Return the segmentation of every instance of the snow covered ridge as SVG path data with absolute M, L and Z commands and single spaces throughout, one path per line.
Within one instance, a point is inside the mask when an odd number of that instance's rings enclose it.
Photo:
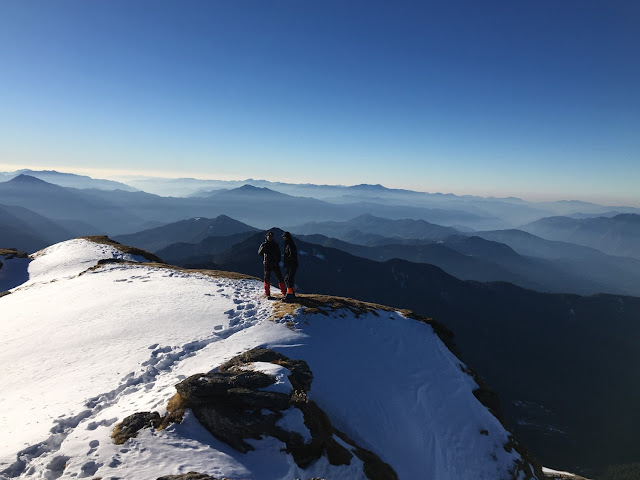
M 11 294 L 0 297 L 0 364 L 5 365 L 0 378 L 0 478 L 57 478 L 150 479 L 196 472 L 215 478 L 264 480 L 324 478 L 329 479 L 508 479 L 543 478 L 543 474 L 480 399 L 490 406 L 491 394 L 480 388 L 465 365 L 447 348 L 434 329 L 438 325 L 415 320 L 407 313 L 344 299 L 303 294 L 297 304 L 283 304 L 263 298 L 261 281 L 240 276 L 181 270 L 147 262 L 148 258 L 124 251 L 105 241 L 79 239 L 57 244 L 33 255 L 22 283 L 11 288 Z M 111 436 L 128 429 L 134 433 L 118 445 Z M 131 428 L 131 418 L 141 419 L 143 427 L 155 422 L 160 428 Z M 244 430 L 248 417 L 258 430 Z M 111 258 L 123 262 L 97 263 Z

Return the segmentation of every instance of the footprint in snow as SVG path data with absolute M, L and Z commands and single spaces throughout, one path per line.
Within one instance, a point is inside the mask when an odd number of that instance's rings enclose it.
M 89 443 L 90 450 L 87 452 L 87 456 L 91 455 L 96 452 L 99 445 L 99 441 L 98 440 L 94 440 Z
M 104 426 L 109 427 L 111 426 L 119 420 L 117 418 L 113 418 L 111 419 L 103 420 L 99 422 L 92 422 L 88 423 L 87 427 L 87 430 L 92 431 L 96 429 L 100 426 Z
M 255 317 L 256 313 L 257 315 L 257 310 L 253 309 L 248 309 L 244 311 L 244 317 L 246 318 L 250 318 Z
M 101 463 L 97 463 L 93 461 L 90 461 L 85 464 L 81 467 L 82 475 L 81 473 L 80 477 L 93 477 L 97 471 L 103 464 Z

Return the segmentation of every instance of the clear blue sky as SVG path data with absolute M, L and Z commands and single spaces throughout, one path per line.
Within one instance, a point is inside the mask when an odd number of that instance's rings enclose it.
M 535 1 L 422 1 L 242 0 L 138 1 L 0 0 L 0 171 L 22 167 L 60 169 L 105 178 L 120 172 L 143 172 L 150 175 L 272 180 L 337 184 L 376 183 L 425 191 L 518 196 L 529 199 L 574 198 L 612 204 L 640 205 L 640 1 L 539 0 Z

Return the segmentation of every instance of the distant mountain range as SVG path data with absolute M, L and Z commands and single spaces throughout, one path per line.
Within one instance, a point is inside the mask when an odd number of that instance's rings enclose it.
M 519 230 L 507 230 L 467 233 L 417 220 L 391 220 L 365 215 L 346 222 L 314 222 L 291 228 L 294 233 L 307 234 L 306 238 L 311 242 L 340 249 L 358 256 L 379 261 L 398 258 L 414 262 L 435 264 L 460 279 L 484 281 L 507 281 L 523 287 L 546 292 L 589 294 L 604 292 L 640 296 L 640 262 L 635 258 L 606 255 L 599 250 L 565 242 L 550 241 Z M 620 235 L 620 240 L 634 246 L 635 232 L 628 232 Z M 611 226 L 620 220 L 628 221 L 627 215 L 607 219 L 607 224 Z
M 291 196 L 263 188 L 243 187 L 234 190 L 222 191 L 203 197 L 184 198 L 162 197 L 142 192 L 128 192 L 120 190 L 80 189 L 62 187 L 25 175 L 19 175 L 6 182 L 0 182 L 0 204 L 23 206 L 49 218 L 82 221 L 101 231 L 91 233 L 105 233 L 116 235 L 131 233 L 185 219 L 201 216 L 207 218 L 224 214 L 243 222 L 263 228 L 284 218 L 293 224 L 306 222 L 310 217 L 319 221 L 337 220 L 342 221 L 367 213 L 373 213 L 395 219 L 408 218 L 426 219 L 435 216 L 448 219 L 454 223 L 468 223 L 475 226 L 501 224 L 500 219 L 459 211 L 436 210 L 422 207 L 365 203 L 336 204 L 312 198 Z
M 139 225 L 144 223 L 141 218 L 134 222 L 135 217 L 130 213 L 109 202 L 96 201 L 83 190 L 61 187 L 27 175 L 20 175 L 0 184 L 0 204 L 22 206 L 54 220 L 71 220 L 84 222 L 93 229 L 86 234 L 102 234 L 117 228 L 122 225 Z
M 119 190 L 80 189 L 60 187 L 26 175 L 20 175 L 0 184 L 0 205 L 25 207 L 50 222 L 41 222 L 38 233 L 14 220 L 4 228 L 4 242 L 26 250 L 37 249 L 47 243 L 85 235 L 108 234 L 125 243 L 156 252 L 177 243 L 196 245 L 204 238 L 234 234 L 265 227 L 265 222 L 304 219 L 305 223 L 288 227 L 293 233 L 322 235 L 348 243 L 344 245 L 331 244 L 332 240 L 315 239 L 318 243 L 339 248 L 362 257 L 382 261 L 393 258 L 437 265 L 461 279 L 484 281 L 507 281 L 523 287 L 541 291 L 589 294 L 601 292 L 640 295 L 640 264 L 637 258 L 604 255 L 602 251 L 566 242 L 551 241 L 517 230 L 466 232 L 429 222 L 419 217 L 427 211 L 418 208 L 418 218 L 384 218 L 368 213 L 359 213 L 363 204 L 336 205 L 311 198 L 294 197 L 265 188 L 247 185 L 236 189 L 214 192 L 207 197 L 189 198 L 162 197 L 142 192 L 127 192 Z M 636 254 L 638 233 L 634 226 L 640 215 L 626 214 L 602 219 L 553 219 L 552 223 L 601 225 L 602 228 L 580 229 L 580 243 L 606 248 L 615 255 Z M 219 242 L 210 239 L 207 244 L 194 248 L 182 245 L 170 254 L 172 261 L 182 262 L 188 249 L 190 257 L 205 256 L 230 246 L 230 238 Z M 221 226 L 206 225 L 185 219 L 202 218 L 207 220 L 222 215 L 230 222 L 240 221 L 243 225 L 239 230 L 218 230 Z M 415 207 L 379 205 L 380 209 L 396 214 L 417 211 Z M 382 191 L 384 187 L 355 186 L 354 191 Z M 231 221 L 231 212 L 239 213 L 243 216 Z M 540 220 L 528 228 L 550 223 Z M 417 193 L 401 191 L 406 197 Z M 614 238 L 615 242 L 607 242 L 602 239 Z M 320 221 L 324 216 L 335 220 Z M 355 212 L 355 217 L 343 218 Z
M 343 221 L 365 214 L 394 219 L 419 219 L 436 224 L 455 228 L 462 231 L 508 229 L 547 217 L 560 215 L 586 219 L 595 216 L 610 217 L 623 213 L 640 214 L 640 209 L 622 206 L 610 207 L 579 201 L 529 202 L 513 197 L 497 198 L 421 192 L 387 188 L 381 185 L 356 185 L 352 186 L 296 184 L 249 179 L 242 181 L 234 181 L 127 177 L 123 183 L 52 171 L 21 171 L 0 174 L 0 180 L 9 180 L 21 174 L 26 174 L 61 186 L 94 191 L 112 191 L 113 195 L 102 196 L 103 200 L 132 207 L 141 202 L 148 207 L 135 210 L 137 214 L 144 216 L 149 223 L 142 227 L 125 224 L 125 229 L 114 229 L 111 234 L 130 233 L 161 224 L 199 216 L 210 218 L 220 214 L 225 214 L 249 224 L 264 228 L 274 224 L 291 226 L 314 221 Z M 136 189 L 148 194 L 128 197 L 117 194 Z M 157 214 L 158 208 L 166 210 L 165 218 Z M 280 208 L 277 212 L 263 203 L 274 201 L 272 208 Z M 223 192 L 241 189 L 227 197 Z M 246 205 L 258 210 L 247 212 Z M 278 196 L 277 192 L 288 197 Z
M 364 214 L 344 222 L 312 222 L 297 226 L 288 227 L 290 231 L 299 234 L 320 234 L 330 237 L 343 239 L 365 234 L 376 236 L 372 238 L 401 239 L 416 239 L 439 240 L 461 233 L 453 228 L 432 224 L 423 220 L 402 219 L 394 220 L 374 216 L 370 214 Z
M 0 244 L 5 248 L 10 248 L 14 247 L 27 252 L 34 252 L 55 243 L 72 238 L 74 234 L 60 225 L 23 207 L 0 205 Z
M 160 195 L 189 196 L 202 196 L 214 190 L 234 189 L 246 185 L 270 189 L 293 196 L 311 197 L 335 203 L 343 203 L 367 201 L 399 205 L 409 205 L 450 210 L 462 210 L 473 208 L 475 213 L 491 211 L 491 216 L 511 218 L 514 226 L 533 221 L 532 216 L 538 218 L 561 215 L 582 217 L 586 215 L 611 216 L 621 213 L 640 213 L 640 209 L 626 206 L 609 207 L 587 202 L 568 200 L 552 202 L 529 202 L 513 197 L 502 198 L 419 192 L 402 189 L 393 189 L 378 185 L 355 185 L 351 186 L 333 185 L 293 184 L 255 179 L 251 178 L 239 181 L 205 180 L 190 178 L 167 179 L 162 177 L 121 177 L 126 183 L 148 192 Z
M 7 181 L 20 175 L 26 175 L 37 178 L 44 181 L 61 186 L 82 189 L 88 189 L 92 188 L 106 190 L 114 190 L 118 189 L 126 191 L 135 191 L 138 190 L 124 183 L 111 180 L 99 179 L 94 179 L 88 176 L 84 176 L 70 173 L 63 173 L 55 171 L 36 171 L 28 169 L 23 169 L 10 173 L 0 173 L 0 181 Z
M 257 229 L 224 215 L 221 215 L 213 219 L 198 217 L 185 220 L 133 234 L 124 235 L 113 237 L 116 241 L 154 252 L 159 251 L 172 244 L 179 242 L 190 244 L 198 243 L 210 237 L 225 237 L 246 232 L 256 233 Z
M 621 214 L 611 218 L 601 217 L 596 218 L 578 219 L 563 217 L 556 217 L 544 218 L 526 225 L 521 228 L 526 231 L 547 239 L 572 243 L 595 248 L 611 255 L 625 256 L 640 259 L 640 215 L 634 214 Z

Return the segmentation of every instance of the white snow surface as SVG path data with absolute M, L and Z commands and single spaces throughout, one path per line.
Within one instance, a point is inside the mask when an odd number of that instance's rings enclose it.
M 103 257 L 143 262 L 114 248 L 84 240 L 70 240 L 37 252 L 30 263 L 20 262 L 21 268 L 28 268 L 28 280 L 0 299 L 0 366 L 0 478 L 55 478 L 150 479 L 193 471 L 234 479 L 271 480 L 319 477 L 333 480 L 364 479 L 361 461 L 354 456 L 349 466 L 333 466 L 323 457 L 304 470 L 298 467 L 278 439 L 247 440 L 256 449 L 243 455 L 205 431 L 189 410 L 183 422 L 161 431 L 146 429 L 120 447 L 109 438 L 116 423 L 135 412 L 158 411 L 162 416 L 178 382 L 193 374 L 208 372 L 242 352 L 260 345 L 307 362 L 315 377 L 308 396 L 326 412 L 335 427 L 391 465 L 400 479 L 471 480 L 509 478 L 519 454 L 503 449 L 509 434 L 471 392 L 478 386 L 461 368 L 461 362 L 446 348 L 429 325 L 383 310 L 358 316 L 343 309 L 329 315 L 300 313 L 273 320 L 273 302 L 263 298 L 261 281 L 237 280 L 148 265 L 111 263 L 88 271 Z M 291 389 L 286 368 L 257 362 L 249 367 L 277 377 L 272 390 L 288 393 Z M 311 438 L 298 409 L 285 411 L 279 425 Z M 9 270 L 19 276 L 20 269 Z
M 553 478 L 557 479 L 564 480 L 572 478 L 579 478 L 578 476 L 570 472 L 554 470 L 549 468 L 543 467 L 542 469 L 544 474 L 549 478 Z M 580 479 L 584 477 L 579 477 Z

